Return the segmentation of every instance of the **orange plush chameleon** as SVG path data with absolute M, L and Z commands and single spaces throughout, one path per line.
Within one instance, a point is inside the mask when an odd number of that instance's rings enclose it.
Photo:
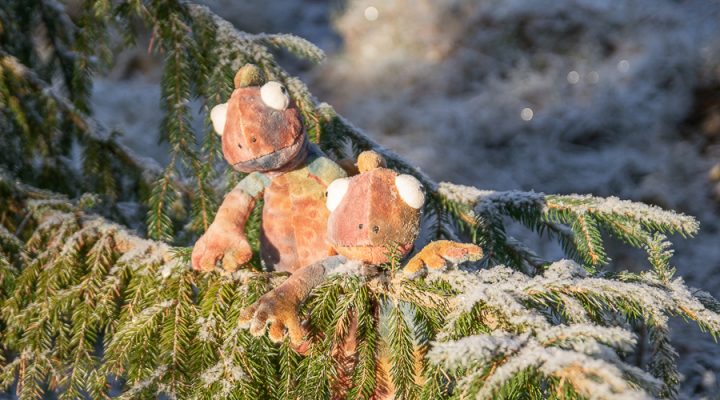
M 327 240 L 326 230 L 329 213 L 325 206 L 326 187 L 335 179 L 345 177 L 347 173 L 307 140 L 301 115 L 283 85 L 275 81 L 266 82 L 261 71 L 255 65 L 249 64 L 239 70 L 234 79 L 235 88 L 228 102 L 215 106 L 210 113 L 214 129 L 222 138 L 222 149 L 225 159 L 238 171 L 249 173 L 225 198 L 212 224 L 194 246 L 192 254 L 192 267 L 197 270 L 212 271 L 218 264 L 231 273 L 250 260 L 252 253 L 245 234 L 245 224 L 257 200 L 264 199 L 261 230 L 261 256 L 266 268 L 270 270 L 293 272 L 328 256 L 331 246 Z
M 282 340 L 287 332 L 293 344 L 302 345 L 305 332 L 299 321 L 297 309 L 313 288 L 322 282 L 326 274 L 351 260 L 368 265 L 384 264 L 390 261 L 389 254 L 394 253 L 401 258 L 409 254 L 418 235 L 421 209 L 424 203 L 424 196 L 420 182 L 410 175 L 400 174 L 384 167 L 384 160 L 375 152 L 363 152 L 358 159 L 359 176 L 337 179 L 328 186 L 327 206 L 331 213 L 327 222 L 327 234 L 334 251 L 339 255 L 312 264 L 297 271 L 287 280 L 242 312 L 241 323 L 248 324 L 253 335 L 263 335 L 267 325 L 270 339 L 276 342 Z M 406 265 L 403 271 L 406 276 L 413 277 L 429 269 L 439 270 L 449 265 L 481 259 L 483 251 L 477 245 L 443 241 L 432 242 L 416 254 Z

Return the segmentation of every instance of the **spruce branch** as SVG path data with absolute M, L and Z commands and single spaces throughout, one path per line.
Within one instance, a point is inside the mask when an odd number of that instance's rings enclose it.
M 644 247 L 650 255 L 659 245 L 655 235 L 664 233 L 691 236 L 698 232 L 699 226 L 697 221 L 692 217 L 640 203 L 635 203 L 611 197 L 602 198 L 585 195 L 546 195 L 541 193 L 510 191 L 506 192 L 482 191 L 471 187 L 442 183 L 438 191 L 450 201 L 459 203 L 465 206 L 462 212 L 469 214 L 468 218 L 488 222 L 503 246 L 506 241 L 501 217 L 509 217 L 540 233 L 547 233 L 558 238 L 570 257 L 577 253 L 583 262 L 594 267 L 606 264 L 610 261 L 605 254 L 601 230 L 605 231 L 636 247 Z M 661 261 L 657 259 L 653 265 Z
M 347 334 L 351 315 L 358 315 L 358 357 L 351 393 L 364 398 L 382 383 L 373 373 L 381 350 L 373 303 L 389 301 L 387 348 L 394 351 L 390 357 L 392 387 L 409 397 L 448 391 L 448 381 L 456 379 L 457 390 L 491 396 L 519 384 L 553 388 L 606 398 L 611 394 L 632 396 L 660 391 L 658 382 L 646 372 L 622 362 L 617 353 L 631 351 L 635 338 L 608 319 L 593 320 L 587 317 L 612 312 L 629 319 L 641 319 L 654 325 L 659 336 L 666 327 L 667 315 L 682 315 L 714 333 L 720 330 L 718 314 L 702 305 L 711 301 L 699 301 L 679 278 L 665 282 L 652 272 L 611 278 L 591 277 L 573 262 L 552 263 L 543 274 L 532 277 L 502 266 L 476 272 L 447 271 L 416 282 L 392 278 L 392 271 L 379 270 L 369 276 L 335 275 L 315 290 L 307 306 L 313 324 L 326 334 L 307 357 L 299 360 L 283 349 L 274 350 L 263 340 L 257 341 L 235 325 L 238 311 L 268 290 L 269 279 L 261 273 L 247 272 L 233 276 L 210 275 L 198 280 L 180 253 L 164 244 L 137 238 L 125 229 L 100 218 L 78 213 L 66 202 L 34 200 L 34 218 L 40 218 L 35 238 L 36 265 L 22 271 L 17 287 L 44 288 L 41 294 L 9 301 L 3 309 L 16 324 L 33 328 L 16 334 L 8 345 L 30 346 L 32 354 L 50 354 L 78 368 L 67 378 L 52 371 L 60 371 L 59 365 L 37 364 L 43 369 L 27 372 L 54 378 L 59 386 L 102 393 L 106 389 L 105 373 L 127 376 L 126 398 L 155 392 L 171 395 L 249 393 L 263 396 L 267 388 L 285 387 L 281 393 L 330 393 L 337 371 L 329 350 Z M 485 347 L 473 344 L 472 349 L 491 351 L 490 369 L 475 369 L 473 362 L 485 360 L 478 354 L 456 365 L 444 360 L 439 371 L 432 363 L 418 368 L 416 357 L 429 351 L 430 360 L 453 346 L 466 349 L 465 340 L 485 340 L 487 334 L 505 339 L 491 339 Z M 66 327 L 71 334 L 60 334 L 54 349 L 43 332 L 52 325 L 47 316 L 70 311 L 72 303 L 107 310 L 94 315 L 79 311 Z M 94 339 L 81 333 L 103 331 L 110 335 L 101 368 L 103 375 L 94 374 L 89 367 L 96 362 L 81 340 Z M 674 389 L 673 374 L 665 342 L 658 340 L 653 372 L 666 381 L 664 394 Z M 567 322 L 558 326 L 544 311 L 571 302 L 576 306 L 566 308 Z M 289 370 L 305 371 L 296 392 L 292 386 Z M 415 374 L 429 376 L 431 389 L 418 390 Z M 66 239 L 58 241 L 45 233 L 66 225 Z M 501 350 L 501 343 L 522 343 L 515 351 Z M 38 389 L 28 381 L 22 392 L 33 393 Z M 6 367 L 19 370 L 23 364 L 15 361 Z M 412 324 L 400 303 L 410 307 Z M 115 308 L 117 299 L 124 298 L 122 310 Z M 202 350 L 192 350 L 196 342 L 204 343 Z M 280 375 L 267 369 L 276 364 Z M 206 352 L 206 357 L 194 357 L 197 351 Z M 87 266 L 79 270 L 71 266 L 78 264 Z M 150 340 L 160 334 L 160 342 Z M 264 353 L 265 361 L 255 358 Z
M 0 64 L 5 72 L 10 73 L 15 77 L 31 86 L 36 93 L 49 99 L 63 112 L 67 115 L 68 119 L 82 135 L 84 139 L 105 149 L 118 158 L 124 165 L 133 170 L 137 171 L 147 179 L 159 174 L 161 167 L 152 159 L 137 155 L 130 149 L 115 140 L 102 125 L 79 109 L 68 100 L 54 90 L 29 68 L 21 63 L 17 58 L 0 50 Z
M 400 305 L 396 303 L 391 305 L 388 322 L 388 346 L 390 354 L 391 367 L 390 372 L 393 385 L 397 391 L 398 398 L 405 399 L 410 399 L 416 397 L 417 385 L 414 379 L 415 371 L 415 358 L 412 333 L 409 325 L 406 320 Z
M 520 192 L 494 192 L 445 183 L 438 184 L 393 152 L 380 146 L 325 104 L 319 104 L 302 81 L 289 75 L 276 62 L 270 47 L 284 49 L 315 63 L 323 58 L 322 50 L 293 35 L 253 35 L 239 31 L 205 7 L 179 1 L 96 1 L 83 10 L 77 30 L 64 19 L 64 10 L 50 0 L 42 1 L 48 23 L 60 32 L 54 46 L 60 65 L 36 66 L 20 42 L 0 51 L 0 97 L 11 132 L 46 152 L 50 172 L 68 170 L 53 143 L 74 134 L 87 146 L 83 168 L 97 180 L 92 190 L 109 193 L 121 190 L 123 180 L 104 165 L 102 155 L 108 153 L 150 185 L 148 233 L 162 242 L 143 239 L 126 228 L 85 211 L 79 202 L 25 185 L 0 173 L 0 292 L 3 348 L 16 356 L 0 368 L 0 384 L 7 388 L 16 382 L 20 398 L 38 398 L 51 391 L 69 397 L 109 397 L 109 380 L 120 382 L 123 398 L 328 398 L 346 389 L 352 398 L 372 398 L 376 391 L 394 389 L 400 398 L 489 397 L 645 398 L 658 395 L 671 397 L 678 391 L 677 353 L 670 344 L 669 317 L 680 316 L 716 336 L 720 331 L 720 304 L 708 294 L 687 287 L 670 264 L 671 251 L 666 234 L 694 235 L 699 226 L 692 217 L 612 198 Z M 231 274 L 193 272 L 188 265 L 189 248 L 172 248 L 164 242 L 182 242 L 208 226 L 219 193 L 239 179 L 221 162 L 218 137 L 210 132 L 207 114 L 205 140 L 197 142 L 191 124 L 189 102 L 198 95 L 205 111 L 229 97 L 233 72 L 248 61 L 257 64 L 271 79 L 283 81 L 303 116 L 308 135 L 330 154 L 347 156 L 371 148 L 384 155 L 391 168 L 417 176 L 428 191 L 428 222 L 435 237 L 480 242 L 489 256 L 478 271 L 453 270 L 412 281 L 399 278 L 395 267 L 382 266 L 370 276 L 333 275 L 313 291 L 299 312 L 308 319 L 312 342 L 308 356 L 299 357 L 285 344 L 277 346 L 265 338 L 256 338 L 238 326 L 239 313 L 287 276 L 251 270 Z M 163 134 L 172 147 L 171 162 L 164 169 L 132 155 L 88 115 L 86 99 L 96 54 L 103 56 L 111 12 L 121 25 L 138 16 L 153 30 L 153 46 L 166 57 L 162 86 L 164 112 Z M 607 274 L 593 272 L 608 261 L 603 239 L 607 233 L 646 250 L 651 268 L 648 272 Z M 506 232 L 508 218 L 558 240 L 570 257 L 582 262 L 547 262 Z M 626 327 L 646 326 L 653 354 L 647 369 L 627 364 L 625 356 L 635 349 L 635 338 Z M 357 352 L 352 355 L 354 369 L 346 371 L 336 352 L 354 330 Z M 248 238 L 257 251 L 260 211 L 257 207 L 248 224 Z M 49 87 L 53 73 L 60 71 L 66 79 L 68 99 Z M 90 47 L 95 34 L 101 44 L 96 51 Z

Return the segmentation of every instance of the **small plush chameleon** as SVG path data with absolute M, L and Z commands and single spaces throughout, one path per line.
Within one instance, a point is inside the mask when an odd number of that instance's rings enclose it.
M 329 212 L 325 206 L 325 195 L 328 185 L 336 179 L 347 176 L 344 170 L 326 156 L 314 145 L 308 142 L 300 112 L 281 83 L 274 81 L 266 81 L 261 71 L 255 65 L 249 64 L 238 70 L 234 80 L 235 88 L 228 102 L 217 105 L 210 111 L 214 130 L 222 137 L 222 149 L 225 160 L 235 169 L 248 174 L 224 199 L 213 222 L 194 246 L 192 254 L 192 265 L 195 270 L 210 271 L 220 264 L 227 271 L 234 271 L 251 259 L 252 252 L 245 233 L 245 225 L 257 200 L 264 199 L 261 225 L 260 252 L 265 267 L 270 270 L 293 272 L 328 256 L 332 248 L 326 234 Z
M 264 295 L 254 304 L 244 310 L 241 315 L 241 323 L 248 325 L 253 335 L 262 335 L 269 324 L 268 334 L 271 340 L 277 342 L 283 340 L 287 331 L 292 344 L 301 345 L 306 332 L 300 324 L 297 309 L 314 287 L 321 283 L 326 275 L 350 260 L 367 265 L 376 265 L 389 262 L 391 254 L 401 258 L 410 253 L 419 232 L 420 215 L 425 199 L 420 182 L 411 175 L 401 174 L 384 167 L 384 160 L 375 152 L 363 152 L 358 159 L 358 168 L 361 173 L 353 177 L 335 180 L 329 185 L 326 204 L 330 214 L 327 224 L 327 237 L 337 255 L 312 264 L 297 271 L 278 287 Z M 442 240 L 432 242 L 412 257 L 403 270 L 407 277 L 414 277 L 430 269 L 439 270 L 456 263 L 479 260 L 483 254 L 481 248 L 475 245 Z

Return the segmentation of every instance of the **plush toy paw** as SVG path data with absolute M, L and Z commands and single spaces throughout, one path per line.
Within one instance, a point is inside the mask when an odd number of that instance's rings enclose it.
M 449 266 L 455 265 L 467 261 L 476 261 L 482 258 L 483 252 L 479 246 L 473 244 L 461 243 L 444 240 L 438 240 L 430 243 L 414 256 L 406 265 L 403 270 L 406 276 L 414 277 L 422 274 L 430 270 L 442 270 Z
M 248 262 L 252 256 L 252 250 L 244 235 L 240 234 L 236 230 L 226 229 L 213 224 L 209 228 L 205 234 L 197 241 L 193 249 L 192 256 L 192 266 L 194 270 L 208 271 L 212 271 L 220 261 L 222 264 L 222 268 L 229 272 L 234 272 L 242 265 Z
M 271 340 L 276 343 L 282 341 L 286 334 L 289 336 L 291 344 L 295 346 L 301 346 L 305 343 L 304 339 L 308 332 L 300 322 L 297 312 L 298 301 L 282 287 L 278 287 L 262 296 L 258 301 L 242 311 L 239 320 L 241 327 L 249 328 L 251 334 L 255 336 L 262 336 L 265 332 L 267 326 L 269 325 L 268 331 L 268 335 Z

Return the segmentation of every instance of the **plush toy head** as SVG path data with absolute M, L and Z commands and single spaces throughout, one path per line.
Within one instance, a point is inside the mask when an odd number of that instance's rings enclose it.
M 420 182 L 410 175 L 399 174 L 389 169 L 383 168 L 384 162 L 375 152 L 363 152 L 358 159 L 358 166 L 361 173 L 353 177 L 335 180 L 328 188 L 327 206 L 331 212 L 328 222 L 328 239 L 340 255 L 367 263 L 376 264 L 388 262 L 388 253 L 394 250 L 401 257 L 410 252 L 419 230 L 419 221 L 421 209 L 424 203 L 424 196 Z
M 236 169 L 243 172 L 264 172 L 280 170 L 296 161 L 306 149 L 306 140 L 301 115 L 290 98 L 286 88 L 277 81 L 266 82 L 262 73 L 255 65 L 249 64 L 239 70 L 234 80 L 235 88 L 228 103 L 219 104 L 212 109 L 211 114 L 214 129 L 222 138 L 222 148 L 225 159 Z

